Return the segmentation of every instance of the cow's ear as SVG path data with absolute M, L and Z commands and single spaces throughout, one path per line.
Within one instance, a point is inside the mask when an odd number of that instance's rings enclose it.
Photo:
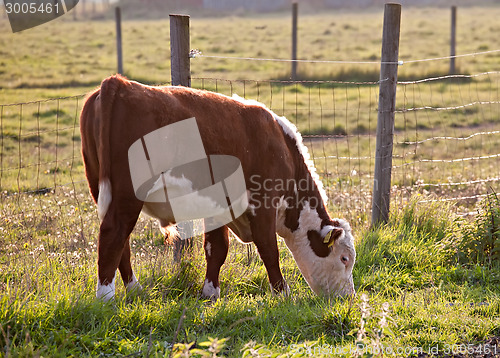
M 323 241 L 323 243 L 328 244 L 328 248 L 329 247 L 333 246 L 336 240 L 342 235 L 343 231 L 343 229 L 341 228 L 335 228 L 328 232 Z

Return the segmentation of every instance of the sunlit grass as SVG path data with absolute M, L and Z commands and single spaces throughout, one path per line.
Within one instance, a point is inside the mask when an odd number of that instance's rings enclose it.
M 500 331 L 499 273 L 497 267 L 457 265 L 446 248 L 459 231 L 451 206 L 437 203 L 421 205 L 416 198 L 404 208 L 394 210 L 389 225 L 373 231 L 349 216 L 354 227 L 358 255 L 353 277 L 359 294 L 355 300 L 317 298 L 308 287 L 283 242 L 279 240 L 281 266 L 292 291 L 291 297 L 276 297 L 271 294 L 264 267 L 254 250 L 249 253 L 243 245 L 232 241 L 227 261 L 222 269 L 221 284 L 222 297 L 215 305 L 200 298 L 205 263 L 200 239 L 196 240 L 193 250 L 180 264 L 173 262 L 171 248 L 164 246 L 154 223 L 144 218 L 139 221 L 131 239 L 134 267 L 145 290 L 136 298 L 126 296 L 123 285 L 117 280 L 117 296 L 115 302 L 104 304 L 94 300 L 96 273 L 96 235 L 98 223 L 93 207 L 84 196 L 78 206 L 64 206 L 64 198 L 71 198 L 74 193 L 61 191 L 59 196 L 45 195 L 46 199 L 62 201 L 61 205 L 43 208 L 43 212 L 25 211 L 25 215 L 10 215 L 3 211 L 0 287 L 0 320 L 3 331 L 2 346 L 14 354 L 69 355 L 94 356 L 103 354 L 124 355 L 148 351 L 154 356 L 162 356 L 169 351 L 182 311 L 187 310 L 177 342 L 201 342 L 211 337 L 229 337 L 224 353 L 230 356 L 239 356 L 239 352 L 250 340 L 263 344 L 271 351 L 285 353 L 302 343 L 340 347 L 354 345 L 355 337 L 350 331 L 360 328 L 359 298 L 362 292 L 367 294 L 373 314 L 380 311 L 383 302 L 389 302 L 389 325 L 394 335 L 386 334 L 383 343 L 395 347 L 443 347 L 453 344 L 482 342 Z M 31 202 L 37 207 L 39 197 L 33 196 L 21 199 L 24 206 Z

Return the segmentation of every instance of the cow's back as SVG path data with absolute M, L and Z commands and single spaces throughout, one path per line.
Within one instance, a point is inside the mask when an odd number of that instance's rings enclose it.
M 195 117 L 201 135 L 206 155 L 230 155 L 236 157 L 241 161 L 248 189 L 252 190 L 252 183 L 248 178 L 256 178 L 260 180 L 292 177 L 298 154 L 293 139 L 285 135 L 282 129 L 269 111 L 261 106 L 245 104 L 232 98 L 211 92 L 182 87 L 170 86 L 159 87 L 143 85 L 120 76 L 113 76 L 103 81 L 101 88 L 90 94 L 85 103 L 81 116 L 82 148 L 88 180 L 93 197 L 97 202 L 99 177 L 102 172 L 103 157 L 107 158 L 106 163 L 113 189 L 124 190 L 134 195 L 128 160 L 128 150 L 134 142 L 157 129 L 190 118 Z M 104 128 L 109 128 L 109 133 L 102 133 Z

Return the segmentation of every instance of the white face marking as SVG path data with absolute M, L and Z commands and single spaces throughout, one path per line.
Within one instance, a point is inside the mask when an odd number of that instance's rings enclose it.
M 203 285 L 202 295 L 205 297 L 210 298 L 214 300 L 218 299 L 220 296 L 220 287 L 214 287 L 213 283 L 205 279 L 204 286 Z
M 207 257 L 210 257 L 211 255 L 211 243 L 209 242 L 207 242 L 205 246 L 205 249 Z
M 341 295 L 354 294 L 354 288 L 352 278 L 352 270 L 355 260 L 355 253 L 351 230 L 347 222 L 337 219 L 344 233 L 335 243 L 332 247 L 331 253 L 325 257 L 318 257 L 311 248 L 309 240 L 306 233 L 311 230 L 319 231 L 323 238 L 334 227 L 326 226 L 321 230 L 321 220 L 316 210 L 311 209 L 307 201 L 299 216 L 299 228 L 288 237 L 285 236 L 285 241 L 304 277 L 313 291 L 318 294 L 327 294 L 336 293 Z M 349 259 L 347 264 L 341 261 L 343 256 L 347 256 Z
M 126 289 L 127 293 L 133 292 L 136 291 L 142 291 L 142 287 L 138 281 L 134 273 L 133 272 L 132 279 L 126 286 Z
M 111 185 L 109 179 L 105 178 L 107 179 L 105 179 L 99 183 L 99 187 L 98 204 L 97 202 L 98 210 L 98 215 L 100 222 L 102 222 L 106 214 L 112 199 L 111 189 Z
M 113 277 L 112 282 L 108 284 L 105 285 L 101 284 L 100 280 L 98 280 L 96 292 L 96 295 L 97 299 L 101 299 L 104 301 L 108 301 L 114 298 L 115 292 L 115 277 Z

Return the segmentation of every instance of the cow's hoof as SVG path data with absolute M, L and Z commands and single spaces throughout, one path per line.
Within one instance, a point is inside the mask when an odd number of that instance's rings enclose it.
M 141 284 L 137 283 L 134 285 L 127 285 L 126 289 L 127 295 L 138 295 L 142 293 L 143 292 L 143 288 Z
M 115 291 L 115 279 L 113 279 L 111 283 L 107 284 L 102 284 L 98 279 L 98 282 L 96 292 L 96 298 L 105 302 L 109 301 L 113 299 L 114 299 Z
M 214 284 L 206 279 L 202 290 L 202 296 L 206 298 L 213 300 L 211 301 L 216 301 L 220 296 L 220 287 L 215 287 Z
M 283 297 L 289 297 L 291 296 L 291 292 L 289 287 L 287 283 L 285 282 L 283 282 L 282 286 L 277 289 L 278 288 L 273 288 L 271 284 L 271 290 L 274 296 Z
M 126 289 L 127 295 L 130 295 L 135 296 L 143 292 L 143 290 L 142 286 L 138 281 L 135 275 L 132 276 L 132 281 L 131 281 L 126 285 Z

